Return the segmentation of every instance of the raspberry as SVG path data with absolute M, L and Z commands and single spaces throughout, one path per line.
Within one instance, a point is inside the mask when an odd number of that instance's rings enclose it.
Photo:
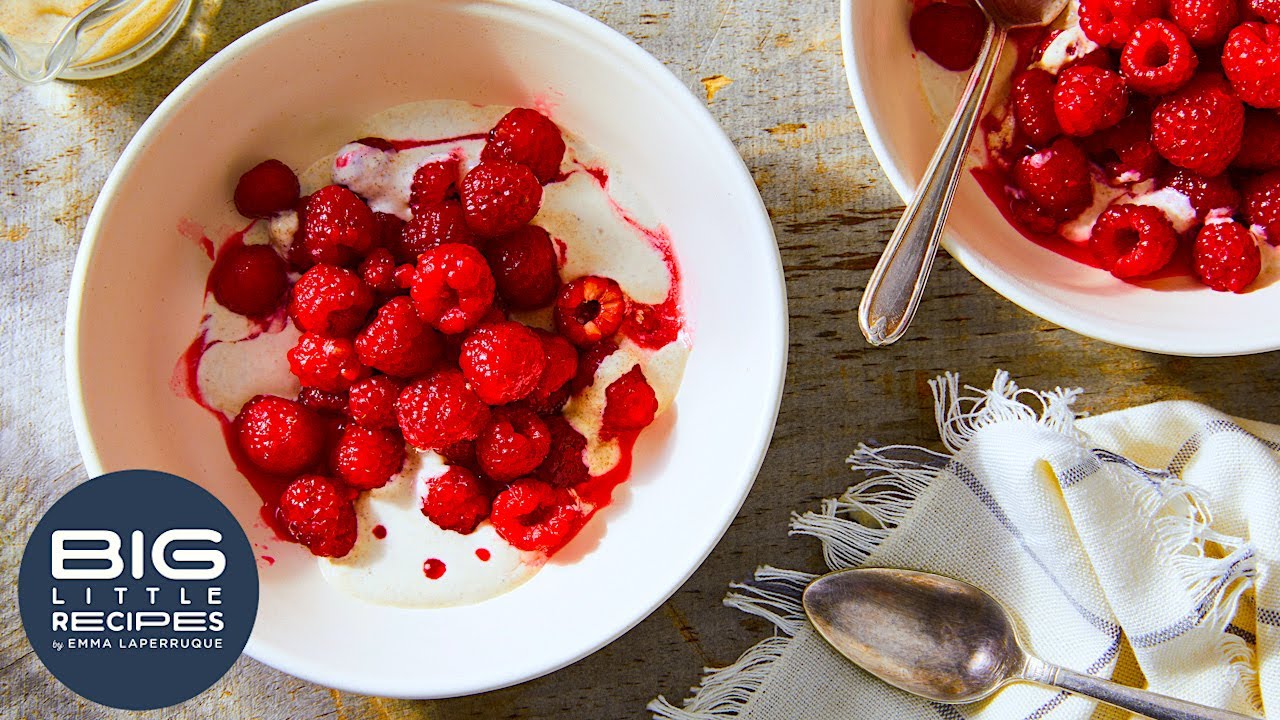
M 448 465 L 463 467 L 476 473 L 480 472 L 476 459 L 475 441 L 466 440 L 454 443 L 445 447 L 436 449 L 437 453 L 445 460 Z
M 563 337 L 541 330 L 535 330 L 542 342 L 545 361 L 545 366 L 537 386 L 524 400 L 538 412 L 550 413 L 559 411 L 569 396 L 568 383 L 576 376 L 578 365 L 578 353 L 574 346 Z
M 1185 35 L 1174 23 L 1161 19 L 1149 19 L 1140 24 L 1131 35 L 1121 55 L 1120 70 L 1131 88 L 1141 93 L 1152 95 L 1167 94 L 1185 85 L 1194 75 L 1199 63 L 1198 56 Z
M 1018 126 L 1035 146 L 1043 146 L 1062 132 L 1054 111 L 1053 93 L 1056 82 L 1054 76 L 1042 69 L 1034 68 L 1021 73 L 1016 79 L 1011 90 L 1012 109 Z
M 1202 228 L 1197 237 L 1193 249 L 1194 269 L 1197 276 L 1208 286 L 1216 291 L 1242 293 L 1257 277 L 1261 268 L 1261 254 L 1253 234 L 1246 227 L 1234 222 L 1210 223 Z
M 1011 197 L 1010 202 L 1010 208 L 1013 219 L 1013 224 L 1022 231 L 1028 233 L 1036 233 L 1050 235 L 1056 233 L 1060 223 L 1049 215 L 1046 210 L 1023 198 Z
M 379 293 L 386 294 L 393 294 L 399 289 L 395 281 L 395 274 L 396 264 L 390 251 L 380 247 L 372 251 L 361 263 L 358 269 L 360 277 L 370 288 Z
M 1128 104 L 1128 95 L 1124 78 L 1113 71 L 1086 65 L 1078 65 L 1061 72 L 1054 90 L 1054 111 L 1060 126 L 1067 135 L 1087 136 L 1116 124 L 1124 117 Z
M 1240 151 L 1231 166 L 1242 169 L 1263 171 L 1280 168 L 1280 116 L 1275 111 L 1247 108 Z
M 500 160 L 491 160 L 479 164 L 466 174 L 461 183 L 460 190 L 466 224 L 478 235 L 489 237 L 504 235 L 515 231 L 532 220 L 539 210 L 542 198 L 542 187 L 529 167 Z
M 348 270 L 328 265 L 316 265 L 306 272 L 294 286 L 288 311 L 297 326 L 304 331 L 335 337 L 352 335 L 362 323 L 373 303 L 373 292 L 356 274 Z
M 498 292 L 511 308 L 517 310 L 527 310 L 543 307 L 550 303 L 559 287 L 558 260 L 552 240 L 544 229 L 535 225 L 528 225 L 510 234 L 496 238 L 490 242 L 484 253 L 490 265 Z
M 345 338 L 330 338 L 314 333 L 304 333 L 295 346 L 287 354 L 291 371 L 305 385 L 331 392 L 342 392 L 348 390 L 354 382 L 368 376 L 370 371 L 360 361 L 352 342 Z
M 475 453 L 480 469 L 489 477 L 499 481 L 511 481 L 533 472 L 545 459 L 550 449 L 551 439 L 547 426 L 533 411 L 523 408 L 504 408 L 495 411 L 489 424 L 475 441 Z
M 298 178 L 288 166 L 279 160 L 269 159 L 258 164 L 240 176 L 234 191 L 233 198 L 237 211 L 246 218 L 267 218 L 277 213 L 292 209 L 299 197 L 300 189 Z
M 490 520 L 499 535 L 517 549 L 550 553 L 562 547 L 579 529 L 583 521 L 582 515 L 572 495 L 567 491 L 536 480 L 524 479 L 511 484 L 494 498 Z
M 303 262 L 342 265 L 353 264 L 373 247 L 378 230 L 371 210 L 357 195 L 342 186 L 330 185 L 318 190 L 308 198 L 301 220 L 302 237 L 300 251 Z
M 573 280 L 563 287 L 556 301 L 554 314 L 557 329 L 562 336 L 581 347 L 614 335 L 626 315 L 627 300 L 619 285 L 613 279 L 588 275 Z
M 1266 21 L 1272 23 L 1280 23 L 1280 0 L 1249 0 L 1249 7 L 1254 13 Z
M 1043 209 L 1056 220 L 1065 221 L 1077 216 L 1092 204 L 1093 194 L 1088 162 L 1083 152 L 1075 142 L 1067 138 L 1060 138 L 1046 149 L 1023 157 L 1014 165 L 1012 176 L 1014 181 L 1036 205 Z
M 481 162 L 502 160 L 528 167 L 540 182 L 546 183 L 558 175 L 565 148 L 565 144 L 559 128 L 549 119 L 535 110 L 524 108 L 516 108 L 508 112 L 490 131 L 488 140 L 481 154 Z
M 407 378 L 423 374 L 430 369 L 440 354 L 440 343 L 436 332 L 419 318 L 410 299 L 406 297 L 397 297 L 390 300 L 378 310 L 377 315 L 360 333 L 355 342 L 355 347 L 363 363 L 389 375 Z
M 456 191 L 455 185 L 459 176 L 459 164 L 456 159 L 450 158 L 426 163 L 416 170 L 411 183 L 409 203 L 415 217 L 419 214 L 419 209 L 439 204 Z
M 366 490 L 382 487 L 402 469 L 405 457 L 404 441 L 396 432 L 383 429 L 371 429 L 352 423 L 347 425 L 333 452 L 332 465 L 337 476 L 351 487 Z
M 268 472 L 283 475 L 297 474 L 315 462 L 323 450 L 325 438 L 325 426 L 314 412 L 294 401 L 268 395 L 257 395 L 244 405 L 233 422 L 239 442 L 251 463 Z
M 333 415 L 341 415 L 345 413 L 348 402 L 348 398 L 346 392 L 332 392 L 313 387 L 302 387 L 298 396 L 298 402 L 312 410 Z
M 1199 48 L 1207 48 L 1222 43 L 1231 29 L 1239 20 L 1238 0 L 1168 0 L 1168 15 L 1186 34 L 1192 44 Z
M 649 384 L 639 365 L 635 365 L 629 371 L 610 383 L 605 392 L 606 400 L 601 431 L 606 436 L 641 430 L 653 422 L 658 408 L 658 402 L 653 389 Z
M 399 263 L 414 263 L 420 255 L 429 249 L 443 244 L 456 243 L 480 247 L 481 241 L 466 224 L 462 207 L 458 199 L 449 199 L 435 205 L 423 207 L 415 211 L 413 219 L 405 225 L 397 242 L 389 246 Z
M 458 334 L 477 325 L 491 307 L 494 295 L 495 282 L 485 259 L 477 249 L 467 245 L 452 243 L 431 248 L 421 255 L 411 290 L 411 295 L 419 316 L 439 331 L 448 334 Z
M 315 555 L 325 557 L 342 557 L 349 553 L 356 540 L 357 526 L 354 508 L 351 501 L 332 479 L 318 475 L 302 475 L 287 486 L 279 500 L 278 515 L 290 536 L 297 542 L 306 546 Z
M 1265 233 L 1269 242 L 1275 244 L 1280 242 L 1280 171 L 1272 171 L 1260 176 L 1247 180 L 1243 187 L 1243 214 L 1250 223 L 1260 227 Z
M 356 422 L 368 428 L 393 429 L 398 427 L 396 405 L 397 399 L 404 385 L 394 378 L 384 375 L 379 375 L 356 382 L 349 391 L 346 409 L 347 415 Z
M 235 313 L 250 317 L 260 317 L 270 314 L 278 308 L 287 285 L 286 268 L 285 263 L 271 247 L 266 245 L 239 245 L 228 248 L 219 254 L 210 273 L 208 282 L 210 290 L 219 304 Z
M 1241 196 L 1225 175 L 1207 177 L 1182 169 L 1175 169 L 1164 178 L 1163 186 L 1172 187 L 1188 197 L 1199 221 L 1203 223 L 1211 212 L 1223 211 L 1229 216 L 1234 214 L 1241 201 Z
M 594 384 L 595 375 L 604 360 L 618 350 L 618 345 L 611 341 L 605 340 L 586 348 L 581 354 L 575 376 L 570 384 L 571 390 L 576 393 Z
M 462 372 L 479 398 L 490 405 L 506 404 L 525 397 L 537 387 L 546 363 L 542 340 L 531 329 L 517 322 L 503 321 L 496 323 L 482 325 L 471 332 L 462 344 L 458 363 Z
M 464 534 L 471 534 L 481 522 L 490 515 L 491 499 L 480 479 L 470 471 L 453 465 L 443 474 L 427 482 L 425 495 L 422 499 L 421 513 L 440 528 Z
M 1244 108 L 1240 100 L 1232 95 L 1224 80 L 1220 76 L 1202 73 L 1180 90 L 1161 99 L 1152 113 L 1152 140 L 1160 154 L 1173 164 L 1207 176 L 1218 175 L 1226 169 L 1239 150 L 1244 126 Z
M 1134 105 L 1128 115 L 1118 124 L 1085 140 L 1095 148 L 1095 157 L 1104 168 L 1109 180 L 1116 185 L 1129 183 L 1154 177 L 1166 163 L 1156 149 L 1151 139 L 1150 110 Z
M 573 487 L 591 478 L 584 458 L 587 442 L 586 438 L 580 433 L 561 415 L 553 415 L 545 418 L 545 422 L 550 439 L 550 446 L 545 459 L 535 472 L 535 476 L 541 481 L 559 487 Z
M 987 19 L 981 10 L 971 4 L 957 4 L 939 2 L 918 7 L 910 18 L 909 31 L 914 46 L 944 68 L 954 71 L 966 70 L 974 64 L 981 49 L 987 27 Z
M 405 225 L 404 221 L 395 215 L 382 212 L 374 212 L 376 246 L 389 248 L 398 241 L 401 233 Z
M 460 441 L 475 439 L 488 423 L 490 414 L 488 406 L 470 389 L 461 373 L 451 370 L 441 370 L 429 377 L 412 382 L 401 393 L 397 401 L 398 423 L 408 441 L 420 450 L 439 449 Z
M 1102 213 L 1094 225 L 1089 244 L 1102 266 L 1118 278 L 1131 278 L 1149 275 L 1163 268 L 1170 260 L 1177 246 L 1176 233 L 1164 213 L 1155 207 L 1129 204 L 1111 205 Z
M 1117 48 L 1124 46 L 1136 26 L 1144 20 L 1159 16 L 1162 10 L 1163 0 L 1081 0 L 1079 9 L 1080 25 L 1086 36 L 1095 42 L 1108 47 Z
M 1256 108 L 1280 108 L 1280 25 L 1251 22 L 1242 24 L 1231 31 L 1222 52 L 1222 67 L 1236 94 L 1243 101 Z

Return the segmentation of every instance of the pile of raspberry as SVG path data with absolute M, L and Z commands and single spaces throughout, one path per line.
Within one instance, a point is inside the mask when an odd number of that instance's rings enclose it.
M 1194 275 L 1214 290 L 1243 292 L 1261 271 L 1260 240 L 1280 245 L 1280 63 L 1280 0 L 1079 0 L 1080 29 L 1098 48 L 1069 61 L 1055 74 L 1035 65 L 1058 32 L 1045 37 L 1033 54 L 1031 66 L 1014 78 L 1009 104 L 1017 129 L 1007 162 L 1011 211 L 1024 230 L 1052 235 L 1095 203 L 1092 178 L 1119 189 L 1150 181 L 1156 189 L 1173 188 L 1188 198 L 1196 217 L 1191 228 L 1179 234 L 1163 209 L 1118 201 L 1105 208 L 1092 228 L 1089 245 L 1099 265 L 1120 278 L 1140 278 L 1163 270 L 1180 251 L 1191 257 Z M 978 48 L 971 27 L 984 27 L 980 11 L 967 0 L 949 0 L 919 7 L 912 18 L 911 35 L 923 52 L 940 54 L 954 70 L 972 63 Z
M 577 532 L 586 517 L 572 489 L 590 478 L 584 455 L 588 442 L 561 413 L 569 397 L 591 386 L 600 363 L 616 350 L 632 304 L 615 280 L 593 275 L 562 282 L 553 238 L 532 222 L 541 204 L 543 184 L 557 179 L 566 146 L 557 125 L 536 111 L 518 108 L 505 115 L 490 132 L 478 164 L 464 174 L 456 158 L 429 161 L 416 170 L 411 187 L 411 221 L 372 211 L 362 198 L 341 185 L 328 185 L 303 198 L 293 170 L 270 159 L 245 172 L 234 191 L 235 207 L 248 218 L 268 218 L 294 209 L 300 221 L 286 258 L 268 245 L 229 246 L 215 261 L 208 286 L 218 303 L 235 312 L 260 319 L 285 308 L 302 336 L 287 358 L 302 387 L 296 399 L 259 395 L 245 404 L 233 422 L 243 456 L 263 473 L 279 478 L 278 521 L 291 538 L 320 556 L 342 557 L 352 549 L 357 532 L 353 501 L 362 492 L 383 486 L 403 469 L 408 446 L 444 456 L 449 470 L 430 481 L 420 508 L 426 519 L 447 530 L 470 534 L 487 518 L 506 541 L 520 550 L 553 553 Z M 658 401 L 639 364 L 606 387 L 601 438 L 626 437 L 652 423 Z M 521 324 L 507 314 L 554 306 L 554 332 Z M 393 153 L 391 145 L 372 139 L 365 143 Z M 301 276 L 289 287 L 289 270 Z

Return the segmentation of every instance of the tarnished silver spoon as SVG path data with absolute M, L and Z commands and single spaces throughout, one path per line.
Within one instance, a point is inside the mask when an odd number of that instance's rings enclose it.
M 1248 720 L 1248 716 L 1191 703 L 1079 673 L 1039 660 L 1022 649 L 1008 614 L 996 600 L 973 585 L 939 575 L 903 570 L 874 568 L 839 571 L 822 576 L 806 587 L 802 603 L 813 626 L 837 651 L 873 675 L 900 689 L 940 703 L 957 704 L 981 700 L 1011 682 L 1026 681 L 1055 687 L 1092 698 L 1158 720 Z

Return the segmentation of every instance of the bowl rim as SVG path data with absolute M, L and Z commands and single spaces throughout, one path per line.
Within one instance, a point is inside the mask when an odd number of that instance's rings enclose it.
M 749 473 L 737 483 L 737 496 L 726 495 L 719 517 L 708 518 L 716 530 L 705 545 L 686 555 L 686 566 L 675 583 L 658 594 L 641 614 L 618 619 L 609 632 L 594 642 L 555 654 L 541 669 L 474 682 L 427 693 L 409 684 L 373 686 L 343 683 L 340 667 L 330 674 L 295 668 L 291 653 L 279 646 L 270 646 L 251 635 L 243 653 L 293 677 L 343 691 L 407 699 L 447 698 L 496 690 L 547 675 L 587 657 L 622 636 L 662 606 L 699 569 L 727 531 L 748 496 L 769 449 L 783 396 L 789 353 L 789 323 L 788 300 L 781 256 L 768 212 L 742 156 L 711 113 L 670 69 L 628 37 L 584 13 L 551 0 L 466 0 L 470 4 L 489 5 L 535 14 L 570 32 L 581 35 L 617 56 L 618 61 L 636 69 L 678 108 L 695 119 L 729 161 L 722 169 L 728 178 L 746 191 L 740 200 L 757 235 L 772 242 L 773 253 L 764 253 L 766 274 L 773 277 L 771 287 L 761 289 L 772 296 L 773 317 L 760 318 L 761 325 L 778 338 L 779 346 L 772 372 L 766 372 L 759 389 L 766 405 L 747 452 Z M 227 66 L 238 54 L 267 41 L 281 27 L 358 5 L 373 7 L 378 3 L 370 0 L 318 0 L 269 20 L 238 38 L 203 63 L 171 91 L 141 125 L 113 167 L 101 189 L 82 234 L 70 282 L 64 340 L 64 363 L 74 436 L 88 476 L 95 477 L 105 472 L 85 412 L 81 372 L 80 326 L 88 268 L 96 251 L 104 217 L 152 138 L 177 113 L 204 82 Z

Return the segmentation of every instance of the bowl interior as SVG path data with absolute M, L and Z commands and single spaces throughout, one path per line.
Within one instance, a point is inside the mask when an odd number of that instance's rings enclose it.
M 719 539 L 747 493 L 771 435 L 786 362 L 785 290 L 771 226 L 749 175 L 733 148 L 699 102 L 651 56 L 599 23 L 548 0 L 338 1 L 313 4 L 258 29 L 213 58 L 174 93 L 139 132 L 109 179 L 90 220 L 75 275 L 68 327 L 68 371 L 81 449 L 91 473 L 138 467 L 174 472 L 203 485 L 233 509 L 261 554 L 276 560 L 260 566 L 262 601 L 248 653 L 280 669 L 333 687 L 387 696 L 440 697 L 482 691 L 529 679 L 575 661 L 632 627 L 679 587 Z M 176 230 L 181 222 L 195 220 L 215 239 L 243 223 L 229 203 L 237 173 L 268 156 L 300 168 L 349 140 L 358 121 L 391 106 L 434 97 L 514 106 L 543 100 L 556 121 L 599 149 L 670 231 L 682 269 L 694 347 L 676 405 L 638 444 L 634 476 L 597 520 L 536 577 L 514 591 L 478 605 L 440 610 L 410 610 L 368 605 L 329 588 L 304 549 L 274 539 L 258 518 L 258 499 L 229 461 L 215 419 L 169 386 L 175 363 L 197 329 L 208 259 Z
M 1081 334 L 1128 347 L 1169 354 L 1199 356 L 1242 354 L 1280 349 L 1280 326 L 1265 320 L 1280 301 L 1280 283 L 1270 282 L 1242 295 L 1216 292 L 1185 277 L 1161 281 L 1158 289 L 1140 287 L 1114 279 L 1108 273 L 1077 263 L 1030 241 L 1013 229 L 967 171 L 958 189 L 944 240 L 947 250 L 981 281 L 1028 311 Z M 907 29 L 911 6 L 906 0 L 843 0 L 842 30 L 846 72 L 859 114 L 875 154 L 898 193 L 907 199 L 913 193 L 950 117 L 937 117 L 926 96 Z M 950 78 L 958 87 L 966 80 L 963 72 Z M 1263 271 L 1274 278 L 1275 268 Z

